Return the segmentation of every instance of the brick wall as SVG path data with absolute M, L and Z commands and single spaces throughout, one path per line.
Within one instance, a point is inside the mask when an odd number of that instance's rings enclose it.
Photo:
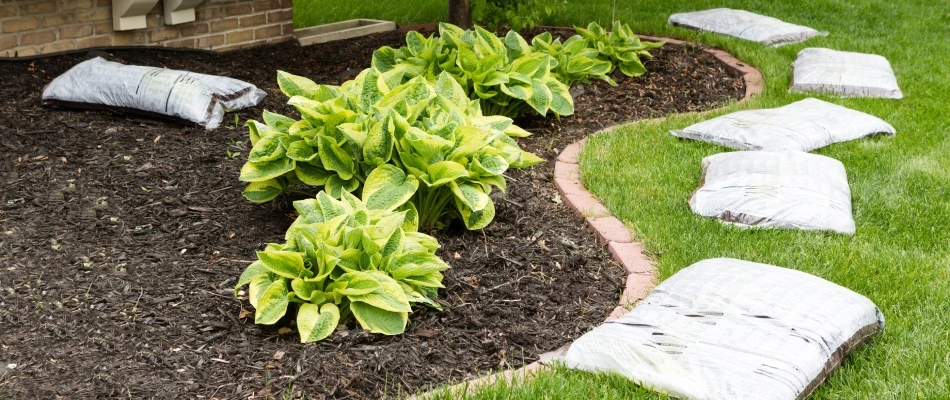
M 113 31 L 111 0 L 0 0 L 0 57 L 21 57 L 94 47 L 113 46 L 157 46 L 204 49 L 225 51 L 292 39 L 292 21 L 291 0 L 206 0 L 196 7 L 196 21 L 175 25 L 165 25 L 161 0 L 147 15 L 147 28 L 127 31 Z

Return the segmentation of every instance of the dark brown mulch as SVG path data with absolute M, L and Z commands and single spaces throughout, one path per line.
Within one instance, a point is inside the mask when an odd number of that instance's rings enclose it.
M 245 129 L 228 126 L 209 132 L 193 126 L 99 112 L 57 111 L 39 106 L 39 95 L 46 82 L 92 54 L 83 53 L 0 64 L 0 119 L 4 126 L 0 151 L 0 398 L 268 398 L 288 390 L 318 398 L 376 398 L 534 361 L 539 354 L 567 343 L 603 320 L 616 303 L 623 286 L 622 271 L 577 218 L 562 204 L 551 182 L 553 161 L 527 170 L 509 171 L 509 196 L 499 201 L 496 221 L 481 233 L 450 229 L 437 235 L 444 247 L 439 253 L 451 266 L 439 297 L 446 311 L 420 310 L 413 314 L 406 334 L 394 337 L 371 335 L 351 325 L 324 342 L 302 345 L 294 332 L 255 325 L 247 302 L 230 294 L 237 276 L 265 243 L 279 241 L 291 220 L 288 198 L 269 205 L 252 205 L 239 195 L 244 185 L 236 179 L 249 145 Z M 551 161 L 564 146 L 606 125 L 675 112 L 709 109 L 742 96 L 744 85 L 737 74 L 697 48 L 670 45 L 655 51 L 644 77 L 622 80 L 619 87 L 596 84 L 575 90 L 577 115 L 556 120 L 529 118 L 519 122 L 535 135 L 520 142 L 525 148 Z M 223 74 L 250 81 L 270 93 L 262 105 L 239 113 L 241 121 L 258 117 L 263 109 L 293 114 L 274 83 L 276 68 L 311 77 L 318 82 L 339 83 L 368 65 L 373 48 L 403 43 L 402 34 L 386 33 L 353 40 L 303 48 L 287 43 L 224 54 L 146 50 L 94 52 L 122 62 Z

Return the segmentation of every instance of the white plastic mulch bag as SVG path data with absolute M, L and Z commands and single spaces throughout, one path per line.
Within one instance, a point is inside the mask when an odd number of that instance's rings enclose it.
M 220 125 L 224 112 L 258 104 L 266 94 L 255 86 L 236 79 L 154 67 L 124 65 L 98 57 L 78 64 L 52 81 L 44 90 L 42 97 L 44 105 L 60 105 L 84 108 L 106 108 L 180 118 L 203 125 L 207 129 L 213 129 Z
M 679 397 L 693 399 L 768 400 L 804 399 L 822 382 L 853 348 L 884 328 L 884 320 L 880 310 L 868 299 L 846 288 L 799 271 L 734 259 L 719 258 L 700 261 L 672 276 L 657 287 L 631 311 L 617 320 L 605 323 L 576 340 L 566 353 L 564 360 L 569 367 L 592 371 L 610 371 L 619 373 L 644 386 Z
M 891 125 L 880 119 L 871 115 L 816 99 L 809 98 L 778 108 L 740 111 L 695 124 L 684 129 L 671 131 L 674 136 L 713 143 L 740 150 L 795 150 L 808 152 L 831 144 L 863 138 L 876 134 L 896 134 L 895 129 Z
M 786 43 L 803 41 L 820 34 L 814 29 L 785 22 L 775 18 L 761 15 L 742 10 L 723 8 L 702 11 L 673 14 L 667 19 L 670 24 L 723 34 L 768 45 L 776 45 Z
M 855 225 L 852 215 L 850 190 L 843 164 L 832 158 L 802 152 L 740 151 L 711 155 L 702 160 L 703 176 L 700 181 L 700 188 L 689 198 L 689 205 L 694 213 L 742 226 L 749 226 L 811 230 L 828 230 L 851 235 L 855 232 Z
M 822 92 L 852 97 L 865 97 L 899 99 L 903 97 L 892 68 L 887 59 L 879 55 L 840 51 L 823 48 L 806 48 L 799 52 L 793 64 L 793 74 L 790 92 Z

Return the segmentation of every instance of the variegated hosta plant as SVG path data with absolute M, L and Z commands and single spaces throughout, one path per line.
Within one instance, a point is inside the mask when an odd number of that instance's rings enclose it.
M 477 27 L 472 30 L 464 30 L 451 24 L 439 23 L 440 36 L 427 38 L 415 31 L 409 32 L 406 39 L 407 45 L 398 49 L 383 47 L 374 52 L 372 66 L 381 71 L 399 71 L 405 81 L 421 75 L 434 84 L 442 72 L 447 72 L 462 86 L 469 98 L 480 100 L 482 109 L 487 115 L 501 115 L 513 118 L 531 109 L 543 116 L 549 111 L 557 115 L 569 115 L 574 113 L 573 101 L 567 86 L 556 78 L 552 71 L 559 62 L 547 54 L 527 51 L 530 47 L 520 35 L 512 31 L 503 40 L 487 30 Z
M 434 87 L 436 94 L 426 106 L 442 111 L 423 113 L 420 118 L 414 118 L 416 113 L 412 112 L 404 123 L 399 114 L 393 114 L 393 126 L 405 125 L 409 128 L 396 138 L 393 159 L 397 165 L 422 182 L 412 200 L 419 213 L 421 226 L 427 230 L 436 228 L 447 219 L 460 217 L 469 230 L 485 228 L 495 216 L 494 204 L 489 196 L 493 187 L 505 192 L 506 183 L 503 173 L 509 168 L 529 167 L 544 161 L 535 155 L 522 151 L 511 136 L 524 136 L 528 133 L 512 124 L 512 119 L 500 116 L 482 116 L 478 109 L 478 102 L 470 101 L 459 84 L 446 73 L 441 73 Z M 414 85 L 420 88 L 429 86 L 423 79 L 416 78 Z
M 573 35 L 562 43 L 560 38 L 553 38 L 549 32 L 543 32 L 532 39 L 532 50 L 541 52 L 551 55 L 558 63 L 554 71 L 556 78 L 570 87 L 580 83 L 588 83 L 593 79 L 603 80 L 613 86 L 618 85 L 609 75 L 614 68 L 611 61 L 599 58 L 600 52 L 595 48 L 589 46 L 589 42 L 580 35 Z
M 417 232 L 417 220 L 413 208 L 404 204 L 414 192 L 419 181 L 391 165 L 385 165 L 369 173 L 361 200 L 344 191 L 340 201 L 321 191 L 315 198 L 294 202 L 299 215 L 285 234 L 285 244 L 268 244 L 265 250 L 257 253 L 258 259 L 245 270 L 235 288 L 235 293 L 247 284 L 249 301 L 255 309 L 255 322 L 259 324 L 274 324 L 288 313 L 296 311 L 296 323 L 302 342 L 318 341 L 331 335 L 335 328 L 352 316 L 361 327 L 371 332 L 392 335 L 403 333 L 414 303 L 441 308 L 435 300 L 443 278 L 441 272 L 450 267 L 434 254 L 439 245 L 433 237 Z
M 612 29 L 609 33 L 595 22 L 590 23 L 586 29 L 575 26 L 576 31 L 587 41 L 589 46 L 598 50 L 601 59 L 610 61 L 613 66 L 610 72 L 619 67 L 621 72 L 627 76 L 640 76 L 647 71 L 640 59 L 640 56 L 652 58 L 649 50 L 663 46 L 666 42 L 643 42 L 635 35 L 627 24 L 622 24 L 618 21 L 614 21 Z
M 395 165 L 422 183 L 412 200 L 418 210 L 423 229 L 430 230 L 448 218 L 461 217 L 469 229 L 481 229 L 490 222 L 494 214 L 494 207 L 488 195 L 494 187 L 505 190 L 504 172 L 509 168 L 527 167 L 542 162 L 540 158 L 523 151 L 511 137 L 528 136 L 527 132 L 513 124 L 510 118 L 483 115 L 478 101 L 469 100 L 461 86 L 447 73 L 442 72 L 432 83 L 420 76 L 402 83 L 401 69 L 382 73 L 371 68 L 339 87 L 318 85 L 304 78 L 284 73 L 279 74 L 280 86 L 303 117 L 300 121 L 265 112 L 263 124 L 255 121 L 249 122 L 253 147 L 240 179 L 252 182 L 244 193 L 250 200 L 262 202 L 273 199 L 290 184 L 302 184 L 324 188 L 333 197 L 340 198 L 344 192 L 360 193 L 366 175 L 382 165 Z

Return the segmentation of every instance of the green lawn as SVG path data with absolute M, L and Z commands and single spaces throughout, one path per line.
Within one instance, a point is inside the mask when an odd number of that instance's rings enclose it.
M 384 2 L 372 1 L 306 0 L 293 0 L 293 16 L 294 26 L 299 28 L 357 18 L 364 18 L 389 20 L 401 25 L 432 22 L 439 20 L 445 21 L 447 14 L 447 0 L 389 0 Z
M 815 394 L 815 399 L 950 399 L 950 193 L 950 37 L 950 5 L 933 1 L 811 0 L 791 2 L 689 0 L 680 2 L 646 0 L 617 2 L 616 18 L 631 25 L 637 33 L 671 36 L 726 49 L 762 71 L 767 84 L 764 94 L 707 115 L 674 115 L 661 122 L 636 123 L 591 138 L 580 158 L 584 183 L 637 235 L 657 261 L 661 280 L 698 260 L 715 257 L 731 257 L 795 268 L 841 284 L 872 299 L 887 318 L 885 332 L 856 350 Z M 786 231 L 742 230 L 691 214 L 686 200 L 698 184 L 701 157 L 726 150 L 718 146 L 677 140 L 667 132 L 713 116 L 742 109 L 782 106 L 807 96 L 787 94 L 792 62 L 797 52 L 807 46 L 881 54 L 891 61 L 905 98 L 901 100 L 848 99 L 814 96 L 878 116 L 895 126 L 898 136 L 837 144 L 816 152 L 842 161 L 848 170 L 857 232 L 854 236 Z M 669 14 L 716 7 L 740 8 L 830 32 L 829 36 L 777 48 L 666 25 Z M 525 384 L 492 386 L 469 397 L 475 399 L 663 398 L 613 376 L 557 370 Z M 398 0 L 382 10 L 366 6 L 345 16 L 386 18 L 406 23 L 444 19 L 445 1 L 424 2 L 424 6 Z M 558 5 L 562 8 L 545 25 L 585 25 L 592 20 L 607 25 L 614 14 L 612 1 L 580 0 Z

